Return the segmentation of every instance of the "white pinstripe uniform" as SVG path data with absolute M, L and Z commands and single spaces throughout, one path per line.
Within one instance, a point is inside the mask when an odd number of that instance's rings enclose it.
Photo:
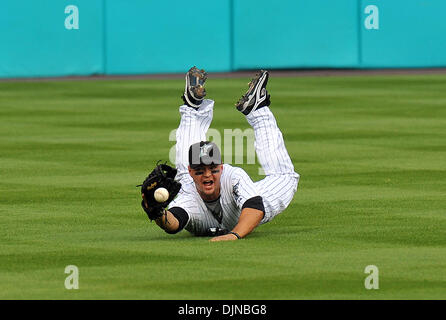
M 189 146 L 194 143 L 206 140 L 206 133 L 212 121 L 214 100 L 205 99 L 197 110 L 185 105 L 180 106 L 181 121 L 176 134 L 176 166 L 178 170 L 176 180 L 182 183 L 182 187 L 177 197 L 170 203 L 169 208 L 176 207 L 181 207 L 188 213 L 189 219 L 185 227 L 189 232 L 198 235 L 203 234 L 210 228 L 217 227 L 232 230 L 238 222 L 243 204 L 247 199 L 257 196 L 262 196 L 266 214 L 260 223 L 268 222 L 284 210 L 288 206 L 297 190 L 299 175 L 294 171 L 294 167 L 285 147 L 282 134 L 270 109 L 266 106 L 252 112 L 246 116 L 248 121 L 254 130 L 255 138 L 255 147 L 257 155 L 266 177 L 258 182 L 253 182 L 243 169 L 224 164 L 221 179 L 221 191 L 220 202 L 223 213 L 223 217 L 220 224 L 209 210 L 198 193 L 192 178 L 189 174 L 188 169 L 189 160 L 188 155 Z

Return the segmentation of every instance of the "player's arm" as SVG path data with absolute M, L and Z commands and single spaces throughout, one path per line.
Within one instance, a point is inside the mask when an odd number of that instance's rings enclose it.
M 260 210 L 251 208 L 246 208 L 242 210 L 240 218 L 238 224 L 233 228 L 232 232 L 236 233 L 241 239 L 253 231 L 260 223 L 264 216 L 264 212 Z M 237 238 L 239 238 L 235 234 L 229 234 Z
M 189 217 L 185 210 L 179 207 L 173 207 L 168 210 L 165 210 L 164 214 L 159 218 L 155 220 L 156 224 L 166 232 L 170 234 L 174 234 L 179 232 L 184 229 L 189 219 Z
M 212 238 L 211 241 L 215 241 L 236 240 L 244 237 L 253 231 L 259 224 L 263 218 L 265 211 L 262 198 L 263 197 L 257 196 L 247 200 L 243 206 L 238 223 L 237 224 L 230 233 L 220 236 Z
M 169 211 L 165 210 L 163 215 L 155 220 L 155 221 L 157 225 L 168 233 L 176 233 L 179 228 L 179 222 L 177 218 Z
M 183 209 L 179 207 L 173 207 L 168 210 L 164 208 L 163 214 L 154 220 L 158 226 L 168 233 L 173 234 L 178 232 L 182 230 L 187 223 L 189 219 L 187 212 Z M 149 207 L 147 201 L 144 196 L 144 194 L 142 194 L 144 205 L 148 210 Z

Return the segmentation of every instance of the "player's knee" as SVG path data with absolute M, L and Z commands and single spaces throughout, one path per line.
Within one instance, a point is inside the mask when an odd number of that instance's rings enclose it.
M 298 189 L 297 188 L 300 178 L 300 174 L 296 173 L 298 172 L 293 172 L 293 174 L 291 174 L 287 175 L 289 184 L 292 186 L 293 186 L 294 192 Z
M 286 175 L 285 182 L 286 180 L 286 184 L 288 187 L 287 189 L 291 191 L 291 189 L 293 194 L 297 191 L 298 185 L 300 179 L 300 175 L 298 173 L 294 172 L 291 174 Z

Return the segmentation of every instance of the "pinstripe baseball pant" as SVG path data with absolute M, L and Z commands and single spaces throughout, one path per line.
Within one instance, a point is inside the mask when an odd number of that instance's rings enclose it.
M 253 127 L 255 138 L 255 148 L 257 156 L 266 176 L 265 178 L 254 183 L 263 199 L 265 208 L 265 215 L 261 223 L 267 222 L 286 209 L 292 200 L 297 188 L 300 176 L 294 171 L 294 167 L 284 143 L 283 136 L 278 126 L 274 116 L 269 107 L 265 106 L 251 113 L 246 116 L 248 123 Z M 178 170 L 177 180 L 181 181 L 183 179 L 192 179 L 188 172 L 188 150 L 190 145 L 197 142 L 206 140 L 206 133 L 212 121 L 214 100 L 205 99 L 198 110 L 194 110 L 189 107 L 184 105 L 180 107 L 181 120 L 176 135 L 177 142 L 176 147 L 176 166 Z

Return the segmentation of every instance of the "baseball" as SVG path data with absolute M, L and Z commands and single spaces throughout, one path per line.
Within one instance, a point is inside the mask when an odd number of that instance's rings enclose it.
M 156 201 L 161 203 L 162 202 L 166 202 L 169 197 L 169 193 L 167 189 L 162 187 L 157 189 L 156 189 L 154 193 L 154 197 Z

